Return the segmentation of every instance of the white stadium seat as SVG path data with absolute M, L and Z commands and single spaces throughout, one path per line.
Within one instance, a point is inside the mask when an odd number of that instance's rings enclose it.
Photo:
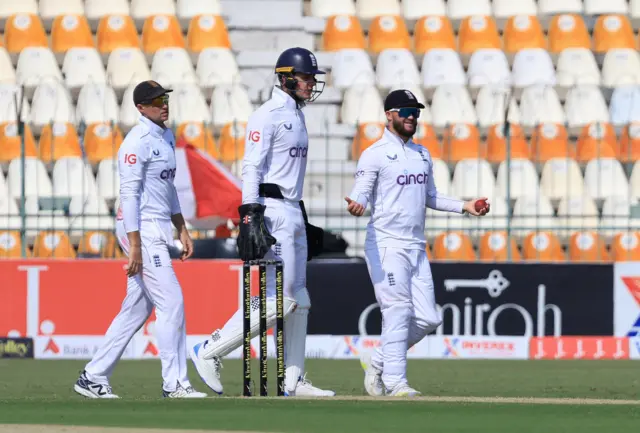
M 156 51 L 153 57 L 151 69 L 152 79 L 160 83 L 167 88 L 175 87 L 181 84 L 187 84 L 196 83 L 197 80 L 190 56 L 184 48 L 161 48 Z
M 17 122 L 17 114 L 20 109 L 20 118 L 24 121 L 28 120 L 30 112 L 30 105 L 25 95 L 23 95 L 21 89 L 17 85 L 11 84 L 0 83 L 0 123 Z
M 433 165 L 433 177 L 437 190 L 441 193 L 445 195 L 451 195 L 452 188 L 451 179 L 451 173 L 448 164 L 444 160 L 440 159 L 432 159 Z
M 446 126 L 458 123 L 473 124 L 477 124 L 477 116 L 470 96 L 465 86 L 447 85 L 438 87 L 434 93 L 431 105 L 432 124 L 436 128 L 445 128 Z
M 335 15 L 356 15 L 356 10 L 354 0 L 311 0 L 310 11 L 312 16 L 323 18 L 328 18 Z
M 124 134 L 128 131 L 137 124 L 140 115 L 133 101 L 133 90 L 138 83 L 132 82 L 126 89 L 123 95 L 119 113 L 119 125 Z
M 85 0 L 85 15 L 95 29 L 97 27 L 97 23 L 103 16 L 116 15 L 129 15 L 130 11 L 129 6 L 129 2 L 126 0 Z
M 97 189 L 94 177 L 90 166 L 84 162 L 81 158 L 75 157 L 64 157 L 55 162 L 52 172 L 53 194 L 56 197 L 66 197 L 79 196 L 84 197 L 97 195 Z
M 37 158 L 33 157 L 27 157 L 24 159 L 25 181 L 25 196 L 34 196 L 51 197 L 53 189 L 45 164 Z M 22 177 L 22 162 L 19 158 L 11 161 L 8 168 L 7 183 L 9 196 L 16 199 L 21 197 Z
M 616 87 L 613 91 L 610 102 L 609 111 L 611 122 L 614 126 L 622 126 L 634 122 L 640 122 L 640 86 L 636 86 L 626 85 L 628 86 Z
M 117 124 L 119 120 L 119 107 L 115 91 L 109 86 L 105 84 L 97 84 L 89 82 L 81 88 L 76 109 L 76 118 L 78 122 L 83 122 L 86 124 L 104 122 L 108 123 L 113 122 Z
M 205 123 L 209 123 L 210 119 L 209 107 L 207 105 L 205 98 L 197 84 L 193 83 L 176 86 L 174 87 L 169 99 L 169 114 L 171 123 L 177 125 L 188 122 Z
M 615 195 L 605 198 L 602 209 L 601 227 L 600 232 L 606 236 L 612 236 L 619 232 L 633 230 L 638 230 L 640 226 L 639 220 L 635 218 L 631 218 L 631 206 L 638 206 L 638 200 L 626 196 Z
M 610 158 L 591 159 L 586 166 L 584 180 L 586 190 L 593 199 L 604 199 L 614 195 L 629 196 L 629 185 L 623 168 L 621 164 L 618 160 Z
M 504 123 L 507 104 L 508 104 L 507 120 L 513 124 L 520 124 L 520 114 L 518 106 L 515 99 L 511 96 L 509 91 L 501 86 L 496 87 L 492 86 L 484 86 L 479 91 L 477 95 L 475 107 L 478 119 L 478 123 L 481 128 L 487 128 L 493 125 Z
M 177 16 L 181 19 L 190 19 L 199 15 L 222 15 L 222 10 L 220 0 L 177 0 L 177 4 L 176 8 Z
M 626 15 L 628 12 L 628 5 L 626 0 L 584 0 L 584 13 L 587 15 L 620 14 Z
M 640 199 L 640 161 L 635 161 L 629 180 L 631 192 L 630 197 L 636 199 Z
M 65 77 L 65 84 L 72 92 L 77 93 L 82 86 L 89 82 L 96 83 L 106 83 L 106 75 L 100 55 L 95 48 L 70 48 L 67 52 L 64 58 L 62 69 Z
M 446 5 L 444 0 L 402 0 L 402 8 L 403 16 L 408 20 L 416 20 L 426 16 L 447 16 Z
M 357 85 L 375 85 L 375 75 L 371 59 L 365 50 L 357 49 L 345 49 L 339 51 L 334 54 L 332 65 L 332 85 L 339 89 L 345 89 Z
M 22 222 L 20 215 L 19 209 L 14 198 L 0 194 L 0 230 L 18 230 L 21 228 Z
M 540 184 L 542 193 L 550 199 L 558 199 L 569 196 L 581 196 L 584 190 L 584 186 L 582 174 L 579 165 L 575 160 L 567 158 L 552 158 L 545 163 L 542 170 Z
M 16 76 L 14 67 L 10 56 L 6 49 L 0 46 L 0 83 L 15 84 L 16 80 Z
M 533 196 L 523 196 L 517 199 L 514 205 L 513 214 L 511 224 L 517 228 L 513 230 L 518 237 L 524 237 L 530 233 L 535 232 L 539 230 L 546 231 L 555 229 L 557 225 L 554 215 L 553 208 L 548 198 L 542 194 Z
M 362 19 L 369 20 L 382 15 L 392 15 L 399 16 L 401 13 L 400 4 L 399 0 L 356 0 L 356 15 Z
M 452 195 L 459 197 L 468 199 L 482 196 L 491 198 L 495 196 L 495 180 L 491 166 L 489 162 L 483 159 L 463 159 L 456 164 L 453 175 L 452 186 Z
M 116 159 L 105 159 L 99 163 L 96 177 L 96 181 L 98 192 L 98 196 L 106 200 L 114 200 L 119 194 L 119 185 L 118 164 Z
M 523 15 L 532 16 L 537 16 L 537 6 L 535 0 L 493 0 L 493 14 L 496 19 L 506 19 L 513 16 Z
M 142 21 L 150 16 L 159 15 L 176 15 L 176 9 L 174 0 L 131 0 L 130 13 L 133 19 L 137 21 Z
M 539 192 L 539 186 L 537 172 L 533 163 L 527 159 L 512 159 L 508 169 L 508 162 L 504 161 L 499 165 L 496 185 L 497 189 L 496 191 L 498 196 L 512 199 L 524 196 L 536 196 Z M 507 179 L 508 172 L 510 172 L 510 180 Z M 509 193 L 506 192 L 509 188 Z
M 601 79 L 601 75 L 595 58 L 591 50 L 583 48 L 570 48 L 562 51 L 559 56 L 557 66 L 557 86 L 559 94 L 563 99 L 569 89 L 577 85 L 600 85 Z
M 553 86 L 556 82 L 556 78 L 552 60 L 548 52 L 543 49 L 524 49 L 517 52 L 513 62 L 513 85 L 517 88 L 524 88 L 536 85 L 546 85 Z
M 572 13 L 581 14 L 583 11 L 583 5 L 582 0 L 538 0 L 539 14 L 542 15 L 553 15 L 561 13 Z
M 448 15 L 451 20 L 459 20 L 466 17 L 479 15 L 482 16 L 491 16 L 492 14 L 491 5 L 489 0 L 448 0 L 447 4 L 448 6 Z
M 602 68 L 603 84 L 606 87 L 617 87 L 630 84 L 635 85 L 640 84 L 640 54 L 635 50 L 622 48 L 609 50 L 605 55 Z
M 583 85 L 572 88 L 568 93 L 565 107 L 568 125 L 570 132 L 577 132 L 583 127 L 591 123 L 600 122 L 609 122 L 609 114 L 605 100 L 598 86 Z
M 69 221 L 72 234 L 81 234 L 88 230 L 96 230 L 100 231 L 107 230 L 112 231 L 115 225 L 113 217 L 109 216 L 109 211 L 105 202 L 102 198 L 94 196 L 73 196 L 70 201 L 69 206 Z
M 107 74 L 110 85 L 117 91 L 121 92 L 125 89 L 132 83 L 137 83 L 151 79 L 151 73 L 145 56 L 139 48 L 117 48 L 110 53 L 107 63 Z
M 16 69 L 16 82 L 25 87 L 25 93 L 27 97 L 31 97 L 36 86 L 44 79 L 49 79 L 62 80 L 62 75 L 55 57 L 49 48 L 39 47 L 28 47 L 23 49 L 19 56 Z
M 2 0 L 0 3 L 0 19 L 8 18 L 12 15 L 21 14 L 29 14 L 38 15 L 38 5 L 36 0 Z
M 436 88 L 442 85 L 459 85 L 461 86 L 466 84 L 466 78 L 460 57 L 456 51 L 449 49 L 434 49 L 427 52 L 424 57 L 422 63 L 422 83 L 427 92 L 432 94 Z
M 73 104 L 69 93 L 64 84 L 56 80 L 42 80 L 35 90 L 32 102 L 29 118 L 33 132 L 37 135 L 46 124 L 59 122 L 64 123 L 75 123 L 75 116 Z
M 245 89 L 240 85 L 235 85 L 231 86 L 219 86 L 215 88 L 212 97 L 211 105 L 210 109 L 212 122 L 215 127 L 221 127 L 234 121 L 243 122 L 247 122 L 253 110 L 249 97 Z
M 599 221 L 597 206 L 591 197 L 586 195 L 582 196 L 574 196 L 561 198 L 558 207 L 558 226 L 570 232 L 593 229 L 598 229 Z M 568 233 L 563 234 L 568 235 Z
M 553 87 L 541 86 L 528 87 L 523 90 L 520 105 L 521 125 L 526 128 L 532 128 L 543 123 L 549 123 L 564 124 L 566 119 L 564 111 L 560 102 L 558 96 Z
M 382 98 L 376 87 L 365 85 L 358 85 L 350 88 L 345 92 L 344 99 L 341 109 L 341 113 L 342 123 L 353 125 L 374 122 L 386 122 L 386 117 L 384 113 Z
M 409 50 L 403 49 L 388 49 L 383 51 L 379 54 L 377 59 L 376 74 L 378 87 L 385 89 L 389 89 L 399 83 L 403 83 L 420 84 L 420 76 L 414 56 Z
M 232 51 L 226 48 L 208 48 L 201 51 L 198 57 L 197 64 L 195 72 L 200 85 L 206 94 L 210 95 L 213 88 L 219 85 L 227 85 L 240 84 L 241 80 L 238 66 Z
M 58 230 L 66 231 L 69 227 L 69 221 L 62 209 L 56 209 L 47 207 L 40 209 L 39 197 L 31 196 L 26 198 L 25 203 L 25 211 L 27 215 L 26 222 L 26 229 L 27 236 L 35 236 L 39 231 Z
M 39 15 L 47 27 L 52 22 L 54 18 L 60 15 L 84 15 L 85 12 L 83 2 L 82 0 L 40 0 L 39 7 Z
M 506 56 L 502 50 L 494 49 L 478 49 L 471 56 L 469 62 L 467 75 L 470 88 L 479 88 L 490 84 L 498 86 L 510 87 L 512 79 L 508 61 Z

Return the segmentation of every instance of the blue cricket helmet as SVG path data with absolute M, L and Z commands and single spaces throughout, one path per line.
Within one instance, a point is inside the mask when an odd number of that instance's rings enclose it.
M 298 47 L 288 49 L 281 53 L 276 63 L 275 72 L 281 79 L 280 83 L 284 78 L 284 87 L 295 93 L 298 81 L 294 78 L 294 74 L 299 73 L 315 75 L 325 74 L 327 72 L 318 69 L 318 63 L 314 54 L 310 51 L 304 48 Z M 316 81 L 316 85 L 321 84 L 323 88 L 319 90 L 314 87 L 311 97 L 306 101 L 314 101 L 322 92 L 324 88 L 324 81 Z

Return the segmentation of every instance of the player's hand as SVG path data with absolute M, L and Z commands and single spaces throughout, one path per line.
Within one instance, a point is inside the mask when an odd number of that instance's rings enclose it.
M 124 268 L 126 272 L 128 277 L 132 277 L 136 275 L 142 271 L 142 257 L 141 246 L 137 246 L 131 245 L 129 253 L 129 260 L 128 264 Z
M 179 237 L 183 247 L 180 259 L 184 261 L 188 259 L 193 255 L 194 249 L 193 242 L 191 238 L 187 229 L 183 229 L 180 233 Z
M 479 198 L 473 199 L 465 202 L 463 206 L 463 210 L 471 215 L 478 216 L 483 216 L 487 214 L 490 210 L 490 205 L 486 197 Z M 482 205 L 482 200 L 486 203 L 483 207 Z
M 355 201 L 354 201 L 348 197 L 345 197 L 345 201 L 348 203 L 347 209 L 350 214 L 358 217 L 363 215 L 365 211 L 365 207 L 361 204 Z

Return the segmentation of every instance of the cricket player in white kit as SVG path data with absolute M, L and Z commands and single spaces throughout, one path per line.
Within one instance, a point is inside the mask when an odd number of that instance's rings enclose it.
M 444 196 L 437 191 L 433 177 L 433 163 L 428 150 L 412 141 L 421 109 L 425 108 L 409 90 L 395 90 L 387 96 L 384 106 L 388 124 L 381 139 L 363 151 L 358 163 L 355 184 L 350 196 L 345 198 L 348 204 L 347 210 L 354 216 L 362 216 L 368 204 L 372 207 L 365 242 L 365 258 L 382 316 L 381 344 L 372 355 L 368 354 L 361 359 L 365 373 L 365 389 L 371 395 L 416 396 L 421 394 L 408 385 L 406 374 L 407 350 L 437 328 L 442 322 L 441 314 L 436 309 L 433 280 L 426 252 L 426 241 L 424 232 L 426 207 L 449 212 L 466 213 L 481 217 L 489 211 L 489 204 L 476 211 L 476 200 L 464 201 Z
M 133 93 L 133 99 L 141 115 L 139 122 L 127 135 L 118 152 L 118 165 L 120 181 L 120 202 L 116 225 L 116 235 L 121 246 L 129 259 L 127 267 L 127 292 L 120 311 L 107 331 L 104 341 L 75 384 L 74 391 L 88 398 L 119 398 L 111 390 L 109 379 L 116 365 L 134 334 L 142 327 L 155 307 L 156 311 L 155 331 L 162 366 L 163 396 L 170 398 L 202 398 L 208 395 L 194 390 L 187 376 L 187 356 L 184 308 L 182 291 L 173 269 L 168 248 L 173 242 L 172 223 L 176 228 L 183 246 L 182 261 L 193 254 L 193 244 L 182 216 L 174 181 L 176 171 L 175 138 L 171 130 L 164 125 L 168 118 L 168 94 L 172 90 L 165 89 L 155 81 L 146 81 L 137 85 Z
M 315 56 L 308 49 L 292 48 L 281 53 L 275 68 L 279 84 L 273 89 L 272 98 L 253 113 L 248 121 L 243 169 L 243 204 L 240 208 L 240 234 L 238 238 L 238 249 L 242 260 L 278 259 L 283 261 L 284 322 L 285 396 L 334 396 L 335 392 L 319 389 L 306 380 L 304 367 L 308 312 L 311 306 L 306 284 L 306 262 L 322 251 L 323 230 L 308 223 L 302 200 L 303 185 L 307 161 L 308 139 L 304 115 L 300 108 L 318 97 L 322 90 L 316 90 L 316 86 L 325 84 L 316 80 L 315 75 L 325 73 L 319 70 Z M 242 342 L 242 312 L 240 308 L 222 328 L 214 331 L 210 338 L 194 346 L 191 352 L 191 357 L 201 378 L 215 392 L 221 394 L 223 389 L 220 379 L 221 358 L 240 347 Z M 275 270 L 269 268 L 267 280 L 267 327 L 275 325 Z M 258 334 L 258 300 L 254 297 L 251 314 L 251 337 Z

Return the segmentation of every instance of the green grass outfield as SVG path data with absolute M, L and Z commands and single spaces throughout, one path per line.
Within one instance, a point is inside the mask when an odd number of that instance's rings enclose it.
M 543 433 L 588 432 L 640 432 L 640 363 L 632 361 L 443 361 L 409 360 L 409 382 L 424 393 L 425 398 L 412 400 L 373 399 L 364 397 L 362 385 L 363 374 L 358 361 L 307 360 L 308 377 L 318 386 L 335 390 L 341 399 L 308 400 L 289 398 L 238 398 L 241 388 L 241 364 L 239 360 L 226 360 L 222 373 L 226 396 L 193 401 L 161 399 L 160 361 L 123 361 L 118 366 L 112 380 L 113 389 L 123 399 L 110 401 L 85 399 L 73 393 L 72 386 L 85 362 L 68 361 L 0 360 L 0 431 L 21 431 L 15 427 L 10 430 L 5 424 L 42 424 L 270 432 L 332 433 L 373 432 L 539 432 Z M 190 364 L 190 378 L 198 390 L 206 390 Z M 275 365 L 271 364 L 271 386 L 275 384 Z

